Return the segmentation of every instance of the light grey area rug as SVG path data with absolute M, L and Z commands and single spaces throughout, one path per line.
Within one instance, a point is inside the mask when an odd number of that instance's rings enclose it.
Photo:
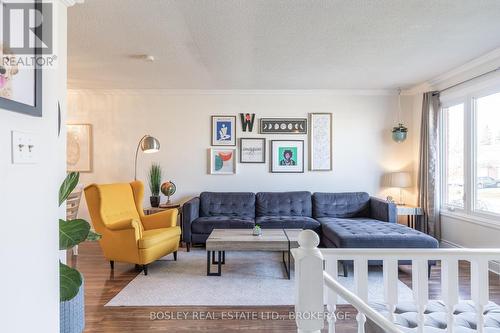
M 292 269 L 292 280 L 286 279 L 281 254 L 277 252 L 226 252 L 226 264 L 222 266 L 222 277 L 206 276 L 206 251 L 199 249 L 195 249 L 188 253 L 181 251 L 177 262 L 173 261 L 172 256 L 152 263 L 149 267 L 148 276 L 140 274 L 113 298 L 106 306 L 261 306 L 294 305 L 294 282 Z M 369 278 L 369 302 L 383 301 L 384 297 L 383 279 L 382 270 L 378 267 L 370 267 Z M 399 301 L 412 301 L 412 291 L 405 285 L 398 280 Z M 353 275 L 351 271 L 348 277 L 338 276 L 339 281 L 350 290 L 354 290 Z M 216 266 L 212 266 L 212 271 L 216 271 Z M 346 304 L 344 300 L 340 300 L 340 304 Z

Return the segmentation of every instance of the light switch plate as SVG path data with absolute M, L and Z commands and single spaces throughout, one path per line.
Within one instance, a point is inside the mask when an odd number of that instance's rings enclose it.
M 36 134 L 17 131 L 12 131 L 12 164 L 34 164 L 38 163 L 38 153 L 39 147 L 37 138 Z

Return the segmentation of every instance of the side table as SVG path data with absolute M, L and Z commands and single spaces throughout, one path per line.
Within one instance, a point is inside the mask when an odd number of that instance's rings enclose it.
M 421 207 L 419 207 L 411 205 L 397 205 L 397 215 L 400 216 L 407 216 L 407 226 L 416 229 L 425 229 L 420 231 L 426 232 L 425 227 L 425 226 L 420 225 L 420 218 L 423 214 L 423 211 Z

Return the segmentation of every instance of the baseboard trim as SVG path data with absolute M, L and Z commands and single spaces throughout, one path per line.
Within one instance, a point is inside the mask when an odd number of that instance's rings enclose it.
M 489 261 L 489 270 L 494 273 L 498 275 L 500 275 L 500 261 Z M 465 248 L 462 246 L 453 242 L 447 240 L 441 239 L 440 244 L 441 242 L 440 246 L 446 248 Z

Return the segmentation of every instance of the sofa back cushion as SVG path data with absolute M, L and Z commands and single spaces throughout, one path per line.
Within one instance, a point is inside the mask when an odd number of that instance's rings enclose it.
M 311 193 L 306 191 L 300 192 L 261 192 L 256 194 L 256 214 L 258 217 L 267 216 L 303 216 L 312 217 L 312 206 Z
M 312 200 L 313 204 L 313 218 L 332 217 L 344 218 L 359 217 L 369 217 L 370 213 L 370 197 L 368 193 L 362 192 L 354 192 L 350 193 L 314 193 Z
M 200 194 L 200 217 L 223 216 L 234 216 L 255 218 L 255 194 L 247 192 L 204 192 Z

